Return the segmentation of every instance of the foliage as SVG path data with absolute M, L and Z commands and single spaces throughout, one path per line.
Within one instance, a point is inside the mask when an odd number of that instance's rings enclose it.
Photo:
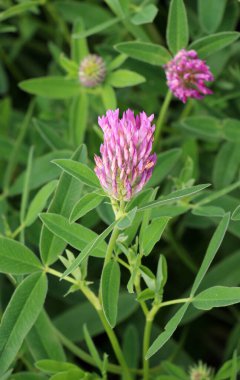
M 240 44 L 238 31 L 240 5 L 237 0 L 165 0 L 82 0 L 6 0 L 0 3 L 1 38 L 0 57 L 0 262 L 0 380 L 88 380 L 106 379 L 183 380 L 199 375 L 198 368 L 206 370 L 209 378 L 217 380 L 236 379 L 240 368 L 240 312 L 237 305 L 240 301 L 240 210 L 239 199 L 240 137 L 239 66 Z M 157 161 L 151 178 L 142 191 L 127 202 L 117 202 L 102 189 L 94 170 L 94 158 L 104 137 L 97 125 L 98 116 L 117 108 L 121 110 L 134 109 L 136 114 L 143 110 L 149 115 L 154 113 L 156 126 L 154 146 Z M 205 60 L 214 75 L 213 94 L 200 100 L 189 98 L 185 106 L 168 91 L 163 67 L 183 48 L 195 50 L 200 58 Z M 101 56 L 106 64 L 106 74 L 102 82 L 94 87 L 84 87 L 79 81 L 79 64 L 89 53 Z M 207 363 L 216 370 L 211 372 L 205 364 L 193 365 L 200 360 Z

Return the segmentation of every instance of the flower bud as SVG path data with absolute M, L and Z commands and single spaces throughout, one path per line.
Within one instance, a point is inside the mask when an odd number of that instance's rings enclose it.
M 105 77 L 106 73 L 106 68 L 105 63 L 101 57 L 97 55 L 92 54 L 87 56 L 82 60 L 82 61 L 79 68 L 79 79 L 81 84 L 85 87 L 95 87 L 102 83 Z

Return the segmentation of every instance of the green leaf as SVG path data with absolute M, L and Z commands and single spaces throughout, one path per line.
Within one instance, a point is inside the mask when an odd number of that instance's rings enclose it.
M 143 232 L 143 234 L 141 248 L 145 256 L 149 255 L 153 249 L 155 245 L 161 238 L 163 232 L 166 227 L 168 222 L 170 218 L 165 217 L 161 217 L 153 220 L 147 227 Z
M 101 290 L 103 310 L 106 318 L 112 328 L 116 325 L 118 308 L 118 303 L 120 284 L 120 276 L 121 274 L 119 264 L 115 261 L 111 260 L 104 268 L 102 273 L 101 282 Z
M 129 368 L 137 368 L 138 366 L 138 362 L 140 354 L 139 334 L 138 329 L 134 324 L 130 324 L 125 328 L 123 338 L 123 353 Z
M 61 137 L 57 128 L 58 126 L 58 121 L 54 123 L 51 120 L 51 123 L 36 119 L 34 119 L 33 122 L 35 127 L 37 131 L 41 137 L 49 146 L 52 150 L 59 150 L 67 148 L 68 150 L 71 146 L 67 141 L 63 141 L 62 135 Z
M 71 37 L 71 58 L 75 61 L 77 68 L 79 64 L 89 53 L 89 50 L 86 38 L 77 38 L 79 39 L 73 38 L 74 33 L 75 34 L 77 34 L 85 31 L 85 27 L 84 22 L 87 19 L 84 19 L 82 10 L 76 9 L 78 19 L 73 19 L 75 18 L 71 17 L 71 23 L 73 22 L 74 23 L 73 28 L 73 36 L 72 34 Z M 75 3 L 73 3 L 69 4 L 69 1 L 67 5 L 71 10 L 71 5 L 75 6 Z M 77 7 L 83 5 L 83 6 L 86 4 L 76 4 Z M 65 12 L 63 13 L 66 13 L 66 9 L 64 10 Z M 64 6 L 63 2 L 62 5 Z M 81 15 L 81 17 L 78 16 Z
M 216 374 L 214 378 L 216 380 L 221 380 L 230 379 L 231 377 L 232 372 L 233 364 L 235 360 L 235 358 L 229 360 L 224 363 Z M 237 369 L 239 372 L 240 368 L 240 357 L 238 357 L 237 360 Z
M 223 217 L 225 213 L 224 209 L 220 208 L 221 207 L 211 206 L 200 206 L 193 209 L 192 214 L 199 216 L 210 217 Z
M 232 287 L 216 286 L 205 290 L 197 295 L 195 297 L 193 301 L 193 306 L 201 310 L 209 310 L 215 307 L 222 307 L 232 305 L 240 302 L 240 287 Z
M 212 0 L 208 3 L 207 1 L 198 0 L 198 11 L 200 23 L 205 32 L 209 33 L 214 33 L 217 29 L 221 22 L 223 17 L 227 2 L 227 0 Z
M 12 375 L 9 380 L 47 380 L 45 376 L 41 374 L 39 374 L 35 372 L 20 372 Z
M 87 244 L 94 242 L 99 236 L 93 231 L 79 224 L 75 223 L 70 223 L 68 219 L 61 215 L 56 214 L 52 213 L 46 213 L 40 215 L 42 221 L 47 228 L 54 234 L 68 244 L 77 249 L 81 251 L 89 245 Z M 97 257 L 104 257 L 107 249 L 107 245 L 103 240 L 96 248 L 91 250 L 91 255 Z
M 236 119 L 225 119 L 223 122 L 223 133 L 225 138 L 230 141 L 234 143 L 240 142 L 240 121 Z
M 164 329 L 164 332 L 160 334 L 150 347 L 145 358 L 145 359 L 149 359 L 152 356 L 159 350 L 163 347 L 163 346 L 171 337 L 177 328 L 181 321 L 188 308 L 189 304 L 190 303 L 185 303 L 170 320 L 167 324 Z
M 103 194 L 95 192 L 85 194 L 74 206 L 69 219 L 70 223 L 77 221 L 79 219 L 90 211 L 96 208 L 104 199 L 104 198 Z
M 74 370 L 69 370 L 65 372 L 58 373 L 52 376 L 51 376 L 50 380 L 77 380 L 81 379 L 81 378 L 84 374 L 84 372 L 82 370 L 78 369 L 72 369 Z
M 103 102 L 105 109 L 116 109 L 117 107 L 117 101 L 114 89 L 113 90 L 112 86 L 106 84 L 102 86 L 101 87 L 101 94 Z
M 141 75 L 135 72 L 128 70 L 123 69 L 119 69 L 110 73 L 109 74 L 107 78 L 107 83 L 114 87 L 120 88 L 125 87 L 134 86 L 142 83 L 145 82 L 145 78 Z
M 26 338 L 26 343 L 35 361 L 39 360 L 49 358 L 47 359 L 52 359 L 61 361 L 65 361 L 66 359 L 63 349 L 59 341 L 55 328 L 52 323 L 46 312 L 43 310 L 40 314 L 37 320 L 32 328 L 28 334 Z
M 78 342 L 83 341 L 84 338 L 82 329 L 78 327 L 81 326 L 87 321 L 88 330 L 92 337 L 100 334 L 104 332 L 104 328 L 95 309 L 93 307 L 89 302 L 85 301 L 80 303 L 75 306 L 71 307 L 64 311 L 55 318 L 54 323 L 59 330 L 67 337 L 74 342 Z M 119 304 L 117 320 L 117 324 L 121 323 L 134 313 L 138 307 L 138 304 L 135 300 L 135 296 L 131 295 L 126 292 L 122 292 L 119 296 Z M 68 327 L 71 326 L 71 329 Z
M 163 289 L 167 281 L 168 274 L 168 270 L 166 258 L 162 255 L 160 255 L 158 263 L 156 279 L 156 291 L 159 292 Z
M 230 214 L 226 213 L 224 217 L 222 219 L 214 233 L 210 242 L 208 246 L 207 251 L 204 258 L 201 266 L 195 279 L 191 292 L 191 296 L 194 296 L 205 275 L 213 260 L 222 242 L 228 227 L 229 222 L 230 218 Z
M 169 11 L 167 27 L 167 43 L 169 48 L 174 55 L 180 50 L 188 45 L 189 36 L 188 27 L 188 23 L 186 11 L 185 6 L 183 0 L 171 0 Z
M 32 170 L 35 175 L 30 178 L 29 189 L 31 190 L 36 189 L 44 184 L 49 182 L 58 177 L 61 172 L 59 168 L 52 164 L 50 161 L 54 159 L 61 158 L 69 158 L 72 152 L 65 150 L 58 151 L 52 152 L 38 158 L 33 161 Z M 10 190 L 10 196 L 14 196 L 22 193 L 24 183 L 26 175 L 26 170 L 18 177 L 12 186 Z
M 21 13 L 35 9 L 37 5 L 43 4 L 43 0 L 37 0 L 33 1 L 26 1 L 23 3 L 12 6 L 6 7 L 9 8 L 0 13 L 0 22 L 1 22 L 9 18 L 14 17 Z
M 169 361 L 163 361 L 162 365 L 163 369 L 163 371 L 172 376 L 173 376 L 173 378 L 180 380 L 187 380 L 189 379 L 189 375 L 180 367 L 174 364 Z
M 240 152 L 238 143 L 225 142 L 220 148 L 217 154 L 216 158 L 214 162 L 213 173 L 213 182 L 216 189 L 220 189 L 225 187 L 231 184 L 235 177 L 239 169 L 240 157 Z
M 120 18 L 116 17 L 104 22 L 97 25 L 87 30 L 83 31 L 79 33 L 75 33 L 73 36 L 73 38 L 85 38 L 101 32 L 120 22 Z
M 149 299 L 154 299 L 155 295 L 155 291 L 151 290 L 148 288 L 145 289 L 138 294 L 137 299 L 139 302 L 144 301 L 151 300 Z
M 123 230 L 124 230 L 132 225 L 133 222 L 137 211 L 137 207 L 134 208 L 130 210 L 122 219 L 121 218 L 117 225 L 118 229 Z
M 67 173 L 75 178 L 84 184 L 88 185 L 88 186 L 96 188 L 100 188 L 100 184 L 98 179 L 96 175 L 86 164 L 68 159 L 57 159 L 59 160 L 54 160 L 53 163 L 60 167 L 63 170 Z
M 157 160 L 152 176 L 148 182 L 147 185 L 149 187 L 154 187 L 160 183 L 169 173 L 173 168 L 177 162 L 178 162 L 182 152 L 181 149 L 176 148 L 167 151 L 163 153 L 158 154 L 157 159 Z
M 43 270 L 40 262 L 33 252 L 26 247 L 22 244 L 16 241 L 4 237 L 0 237 L 0 272 L 10 274 L 8 273 L 15 274 L 25 274 Z
M 31 79 L 23 81 L 19 83 L 19 87 L 23 90 L 31 94 L 47 98 L 54 99 L 65 99 L 70 98 L 76 96 L 80 94 L 80 88 L 81 90 L 80 83 L 75 79 L 69 79 L 62 77 L 40 77 L 42 78 Z
M 72 136 L 72 142 L 74 146 L 81 145 L 84 141 L 84 137 L 86 132 L 88 120 L 89 112 L 89 95 L 82 91 L 78 96 L 73 99 L 72 98 L 72 102 L 70 112 L 70 129 Z
M 47 279 L 44 273 L 34 273 L 23 280 L 22 282 L 15 291 L 2 317 L 0 329 L 0 353 L 1 357 L 0 366 L 0 374 L 3 374 L 9 367 L 14 359 L 22 344 L 24 339 L 38 317 L 43 306 L 47 290 Z
M 37 218 L 39 213 L 44 209 L 49 198 L 52 194 L 56 187 L 58 182 L 54 180 L 50 182 L 40 189 L 30 204 L 24 223 L 26 226 L 30 226 Z
M 72 208 L 81 195 L 81 192 L 83 187 L 81 183 L 71 176 L 66 173 L 62 173 L 53 199 L 49 207 L 48 211 L 51 213 L 55 213 L 60 214 L 65 217 L 69 218 Z M 66 245 L 64 241 L 50 232 L 47 228 L 43 226 L 41 233 L 40 241 L 40 245 L 41 257 L 45 264 L 49 265 L 53 263 L 57 260 L 58 256 L 61 255 Z M 76 151 L 71 158 L 78 160 L 82 162 L 86 162 L 87 158 L 87 154 L 86 147 L 82 144 Z
M 235 221 L 236 221 L 240 220 L 240 205 L 238 206 L 237 207 L 234 211 L 233 211 L 231 219 Z
M 56 360 L 42 359 L 44 360 L 40 360 L 35 363 L 35 366 L 42 371 L 51 374 L 55 374 L 55 373 L 67 371 L 73 369 L 77 369 L 79 368 L 75 365 L 71 363 Z
M 239 38 L 240 34 L 240 33 L 236 32 L 222 32 L 214 34 L 213 34 L 209 36 L 201 38 L 193 42 L 188 48 L 193 49 L 197 51 L 199 56 L 204 59 L 205 58 L 214 53 L 222 49 L 231 44 Z
M 153 4 L 149 4 L 147 5 L 142 7 L 139 12 L 138 12 L 131 18 L 131 22 L 135 25 L 140 25 L 150 23 L 152 23 L 156 16 L 158 12 L 158 8 L 154 5 Z
M 169 195 L 152 202 L 148 203 L 142 207 L 138 209 L 138 211 L 142 211 L 148 209 L 156 208 L 166 204 L 169 203 L 173 202 L 182 198 L 185 198 L 193 195 L 201 191 L 210 186 L 209 184 L 202 184 L 179 190 L 173 192 Z
M 213 117 L 209 116 L 193 116 L 185 119 L 181 122 L 180 126 L 189 131 L 195 136 L 203 139 L 209 141 L 213 140 L 217 140 L 222 137 L 222 130 L 221 125 L 219 120 Z
M 69 267 L 63 274 L 63 277 L 67 276 L 79 266 L 81 262 L 89 256 L 95 248 L 98 248 L 99 246 L 110 233 L 118 222 L 119 221 L 115 221 L 106 229 L 99 235 L 93 240 L 89 242 L 89 243 L 76 258 Z
M 101 358 L 100 357 L 96 347 L 90 335 L 86 324 L 84 324 L 83 329 L 84 337 L 89 351 L 97 366 L 100 370 L 101 372 L 103 367 Z
M 114 46 L 116 50 L 120 52 L 125 54 L 130 57 L 156 66 L 161 66 L 165 64 L 171 60 L 171 56 L 167 49 L 160 45 L 150 43 L 134 41 L 128 42 L 120 43 Z

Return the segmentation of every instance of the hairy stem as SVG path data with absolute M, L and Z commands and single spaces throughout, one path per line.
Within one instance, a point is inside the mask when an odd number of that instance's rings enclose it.
M 116 225 L 115 228 L 113 230 L 110 240 L 108 244 L 108 246 L 104 262 L 103 269 L 106 266 L 111 259 L 115 244 L 119 234 L 119 231 Z

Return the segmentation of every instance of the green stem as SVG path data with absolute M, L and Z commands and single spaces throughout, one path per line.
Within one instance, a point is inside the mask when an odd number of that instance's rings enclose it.
M 131 374 L 124 357 L 117 338 L 114 332 L 111 328 L 107 321 L 103 312 L 101 304 L 99 298 L 82 282 L 80 282 L 70 277 L 67 276 L 63 279 L 74 284 L 78 285 L 80 289 L 88 300 L 93 306 L 98 314 L 101 321 L 111 343 L 114 352 L 124 372 L 126 380 L 131 380 Z M 44 269 L 46 272 L 54 275 L 62 279 L 62 273 L 48 267 Z
M 119 230 L 118 230 L 117 226 L 115 226 L 112 233 L 111 237 L 109 241 L 107 250 L 104 262 L 103 269 L 106 266 L 111 259 L 112 255 L 116 242 L 117 239 L 119 234 Z
M 146 321 L 144 333 L 143 346 L 143 370 L 144 374 L 143 375 L 143 380 L 149 380 L 149 360 L 145 359 L 146 354 L 149 348 L 152 326 L 153 321 L 147 319 Z
M 161 308 L 164 307 L 176 304 L 185 303 L 189 302 L 193 299 L 189 297 L 190 298 L 185 298 L 172 300 L 163 302 L 159 305 Z
M 76 356 L 85 362 L 91 365 L 96 367 L 96 364 L 92 357 L 83 350 L 77 346 L 73 343 L 58 330 L 56 328 L 56 333 L 59 339 L 64 346 Z M 122 370 L 120 366 L 113 364 L 109 363 L 108 366 L 108 371 L 115 374 L 121 374 Z
M 159 143 L 159 141 L 160 137 L 162 128 L 166 118 L 167 111 L 171 101 L 172 95 L 170 91 L 168 91 L 166 95 L 163 103 L 156 123 L 156 127 L 154 144 L 153 148 L 154 150 Z
M 153 305 L 152 309 L 148 312 L 146 319 L 145 327 L 144 331 L 143 346 L 143 380 L 149 380 L 149 359 L 145 359 L 146 355 L 150 345 L 150 342 L 152 327 L 154 319 L 155 316 L 160 307 L 160 305 Z
M 102 310 L 97 310 L 100 319 L 104 327 L 110 341 L 115 354 L 118 360 L 118 361 L 122 368 L 124 372 L 124 379 L 128 380 L 132 379 L 131 375 L 130 370 L 126 362 L 120 346 L 117 338 L 114 332 L 108 323 L 106 319 Z

